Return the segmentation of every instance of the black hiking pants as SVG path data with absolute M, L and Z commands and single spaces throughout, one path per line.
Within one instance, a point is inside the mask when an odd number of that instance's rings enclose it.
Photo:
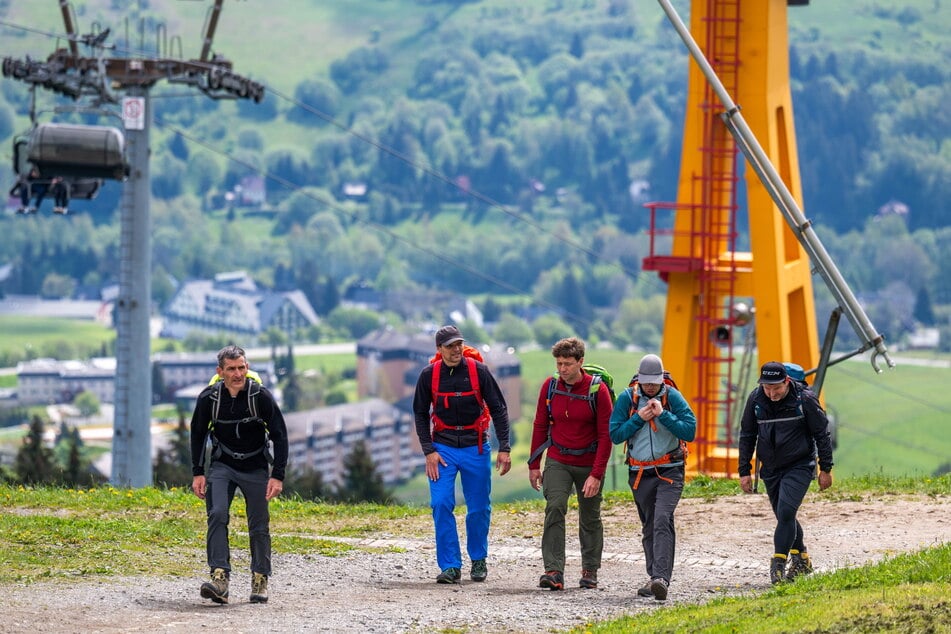
M 657 468 L 649 467 L 644 469 L 637 487 L 633 489 L 634 483 L 638 475 L 638 471 L 630 471 L 629 479 L 642 527 L 642 544 L 644 549 L 647 572 L 651 579 L 661 578 L 670 584 L 674 560 L 676 537 L 674 521 L 674 512 L 681 498 L 684 485 L 685 473 L 684 465 Z
M 771 470 L 764 466 L 760 473 L 767 492 L 771 507 L 777 520 L 777 524 L 774 534 L 774 553 L 788 555 L 789 549 L 795 549 L 801 552 L 805 550 L 803 531 L 797 519 L 797 514 L 815 474 L 816 467 L 814 462 L 796 466 L 781 470 Z

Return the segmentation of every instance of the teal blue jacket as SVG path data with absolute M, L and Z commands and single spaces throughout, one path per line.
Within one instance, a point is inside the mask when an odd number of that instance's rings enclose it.
M 638 462 L 649 462 L 657 460 L 678 448 L 681 440 L 688 442 L 694 440 L 696 431 L 696 418 L 692 410 L 680 392 L 668 385 L 664 385 L 661 391 L 654 398 L 666 398 L 666 406 L 656 421 L 655 430 L 636 412 L 646 404 L 648 399 L 641 393 L 638 404 L 633 403 L 632 387 L 627 388 L 619 394 L 609 422 L 609 435 L 614 444 L 628 443 L 628 456 Z M 681 461 L 671 462 L 670 466 L 682 464 Z M 630 468 L 635 471 L 641 467 L 635 465 Z

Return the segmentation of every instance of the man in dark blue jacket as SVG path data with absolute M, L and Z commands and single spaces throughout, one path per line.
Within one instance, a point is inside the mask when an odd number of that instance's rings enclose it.
M 271 546 L 268 501 L 281 493 L 288 457 L 288 439 L 283 415 L 270 392 L 248 376 L 249 369 L 244 350 L 230 344 L 218 352 L 217 376 L 222 379 L 206 387 L 198 397 L 190 426 L 193 480 L 192 489 L 199 498 L 206 501 L 207 521 L 206 548 L 212 580 L 201 585 L 201 596 L 226 605 L 229 601 L 230 555 L 228 528 L 231 504 L 237 489 L 241 489 L 245 500 L 251 556 L 252 586 L 250 602 L 263 604 L 268 599 L 267 582 L 271 572 Z M 211 458 L 206 475 L 205 445 L 211 437 Z M 270 459 L 269 441 L 273 448 L 273 465 Z
M 752 459 L 755 450 L 762 466 L 760 471 L 777 523 L 774 535 L 774 554 L 771 561 L 770 578 L 773 584 L 811 572 L 813 567 L 804 544 L 803 530 L 797 519 L 798 510 L 812 481 L 816 476 L 816 463 L 818 458 L 819 470 L 818 479 L 820 491 L 832 486 L 832 447 L 826 415 L 814 393 L 806 386 L 790 379 L 783 363 L 769 362 L 762 366 L 758 387 L 750 394 L 742 417 L 739 444 L 738 472 L 742 491 L 752 493 Z

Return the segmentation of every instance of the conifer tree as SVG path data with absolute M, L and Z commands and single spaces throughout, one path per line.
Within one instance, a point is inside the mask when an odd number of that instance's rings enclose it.
M 344 477 L 342 485 L 338 488 L 337 496 L 340 500 L 350 502 L 367 502 L 384 503 L 389 499 L 390 495 L 383 482 L 382 477 L 377 470 L 365 442 L 361 440 L 354 444 L 353 449 L 344 459 Z
M 23 440 L 23 444 L 16 456 L 15 463 L 15 469 L 20 482 L 24 484 L 48 484 L 56 482 L 60 474 L 56 464 L 53 450 L 45 446 L 43 438 L 45 423 L 38 415 L 34 415 L 31 420 L 29 430 Z

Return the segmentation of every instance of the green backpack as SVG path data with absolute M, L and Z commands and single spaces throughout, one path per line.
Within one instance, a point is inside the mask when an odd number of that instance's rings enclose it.
M 529 457 L 529 463 L 534 462 L 546 449 L 552 445 L 551 434 L 551 425 L 553 421 L 551 402 L 555 394 L 565 395 L 571 398 L 587 400 L 593 412 L 597 416 L 597 394 L 602 383 L 607 386 L 611 399 L 612 405 L 616 400 L 616 395 L 613 388 L 614 378 L 602 365 L 587 363 L 582 366 L 583 371 L 593 376 L 587 395 L 583 395 L 557 390 L 558 374 L 553 375 L 548 382 L 548 390 L 546 398 L 549 420 L 549 430 L 548 439 Z M 585 453 L 596 451 L 597 441 L 580 452 Z M 562 453 L 567 451 L 559 447 Z

